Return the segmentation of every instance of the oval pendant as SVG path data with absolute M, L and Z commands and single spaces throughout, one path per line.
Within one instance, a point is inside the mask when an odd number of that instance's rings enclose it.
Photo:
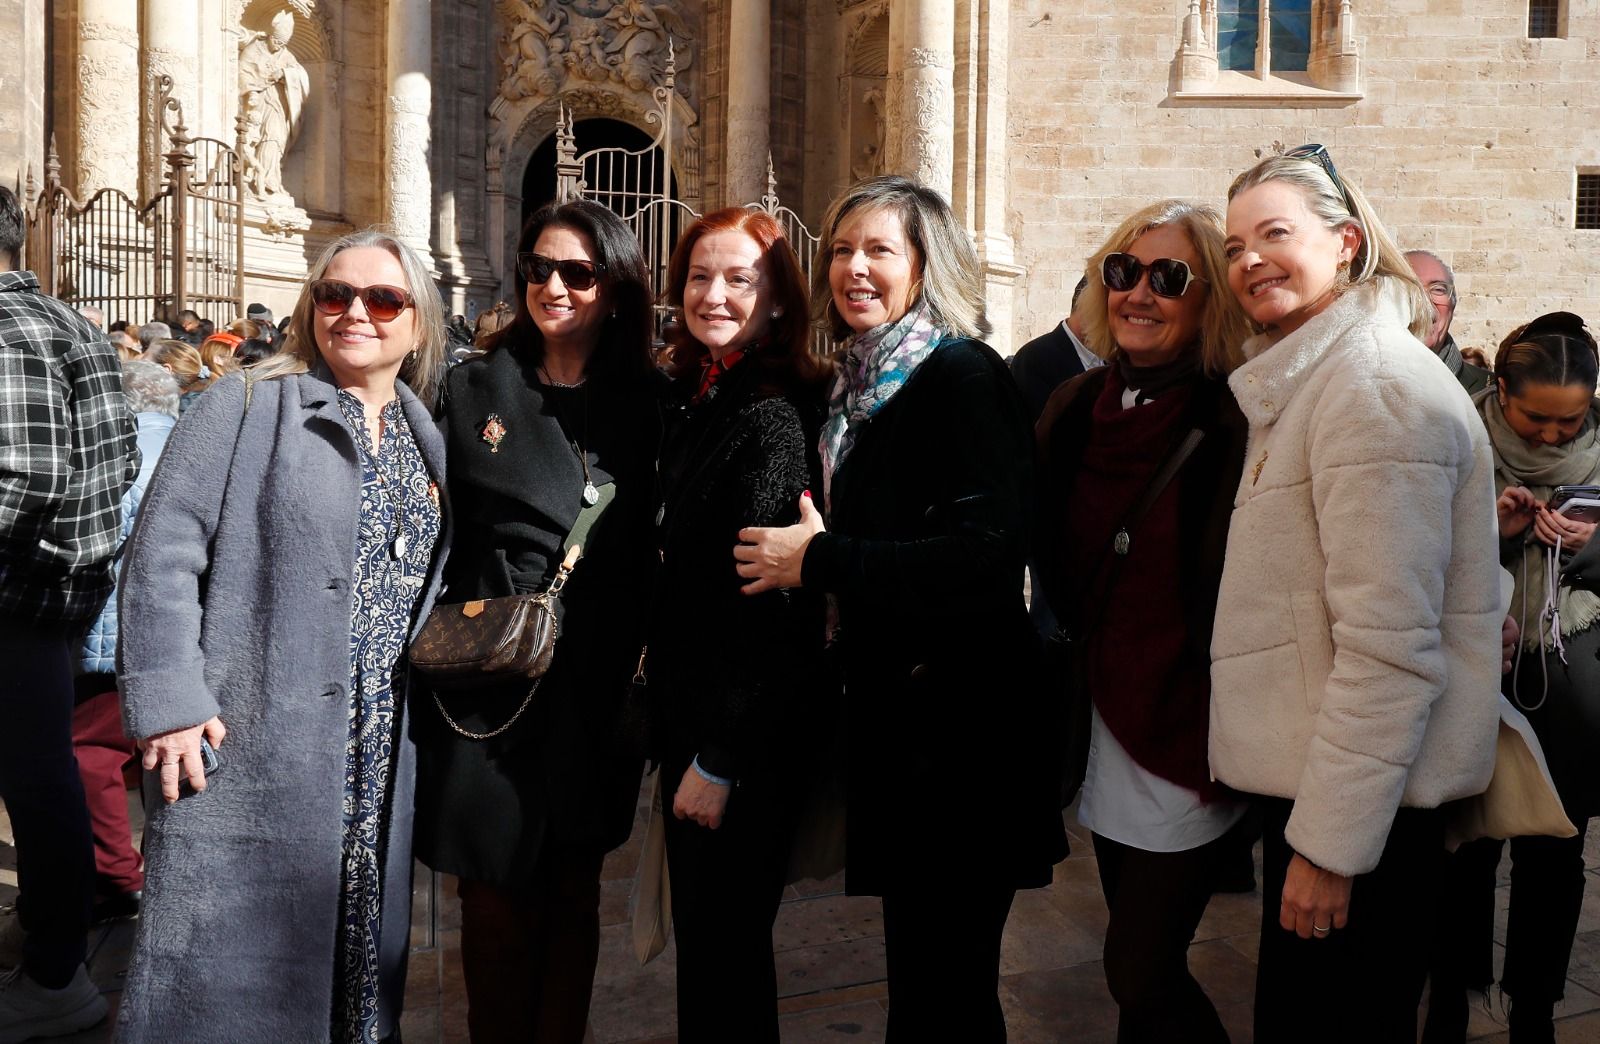
M 1113 545 L 1114 551 L 1119 555 L 1124 556 L 1128 554 L 1131 546 L 1131 537 L 1125 528 L 1118 531 L 1114 538 Z
M 595 505 L 600 498 L 599 492 L 592 482 L 586 482 L 582 494 L 582 499 L 585 504 L 589 506 Z
M 392 551 L 394 559 L 401 560 L 405 558 L 407 550 L 407 542 L 403 534 L 396 537 L 392 545 Z

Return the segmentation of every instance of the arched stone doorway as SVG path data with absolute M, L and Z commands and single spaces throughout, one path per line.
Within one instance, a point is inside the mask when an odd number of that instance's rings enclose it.
M 534 151 L 522 175 L 522 202 L 518 226 L 519 230 L 533 212 L 556 197 L 556 136 L 552 131 Z M 631 151 L 643 150 L 651 145 L 654 137 L 625 121 L 609 118 L 590 118 L 576 121 L 573 128 L 577 154 L 581 156 L 593 150 L 603 148 L 619 148 Z M 662 188 L 659 167 L 654 185 L 639 186 L 640 191 L 661 192 Z

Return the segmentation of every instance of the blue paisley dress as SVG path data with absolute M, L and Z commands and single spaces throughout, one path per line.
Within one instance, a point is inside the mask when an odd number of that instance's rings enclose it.
M 359 533 L 352 588 L 350 711 L 345 770 L 343 876 L 331 1036 L 336 1044 L 377 1041 L 379 946 L 381 922 L 381 885 L 392 784 L 391 764 L 404 694 L 404 650 L 441 528 L 437 493 L 398 399 L 382 408 L 383 427 L 377 456 L 372 453 L 360 399 L 341 389 L 337 400 L 354 433 L 362 470 Z

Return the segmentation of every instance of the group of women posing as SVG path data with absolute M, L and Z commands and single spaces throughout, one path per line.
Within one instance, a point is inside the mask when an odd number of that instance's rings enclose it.
M 1185 962 L 1220 839 L 1253 796 L 1266 810 L 1266 888 L 1256 1040 L 1400 1040 L 1427 971 L 1415 915 L 1443 856 L 1442 803 L 1483 790 L 1493 759 L 1501 619 L 1490 436 L 1451 376 L 1411 335 L 1426 324 L 1427 298 L 1363 198 L 1318 146 L 1264 161 L 1234 183 L 1227 215 L 1172 201 L 1124 221 L 1089 267 L 1088 341 L 1114 364 L 1062 386 L 1035 432 L 1003 362 L 984 343 L 983 276 L 968 237 L 939 195 L 900 177 L 866 180 L 833 203 L 810 290 L 779 226 L 765 214 L 733 209 L 701 218 L 675 247 L 665 298 L 679 312 L 663 377 L 650 356 L 651 300 L 637 241 L 613 214 L 583 201 L 539 209 L 521 234 L 516 317 L 483 352 L 446 371 L 440 306 L 411 250 L 381 232 L 333 243 L 309 273 L 283 355 L 208 391 L 174 432 L 127 553 L 121 650 L 126 718 L 167 801 L 149 816 L 145 912 L 119 1020 L 126 1041 L 209 1036 L 223 1010 L 235 1041 L 394 1039 L 403 992 L 412 854 L 461 880 L 463 962 L 474 1041 L 581 1041 L 598 952 L 601 861 L 630 834 L 644 762 L 660 763 L 678 964 L 680 1040 L 777 1041 L 771 931 L 805 792 L 842 738 L 848 890 L 882 896 L 893 1042 L 1004 1040 L 997 988 L 1000 938 L 1016 888 L 1045 885 L 1066 848 L 1059 807 L 1063 693 L 1045 676 L 1021 593 L 1030 532 L 1044 590 L 1080 645 L 1094 715 L 1080 818 L 1093 830 L 1110 917 L 1105 965 L 1127 1041 L 1227 1039 Z M 583 553 L 565 588 L 557 653 L 533 699 L 520 687 L 436 694 L 409 678 L 404 652 L 432 605 L 543 590 L 581 529 Z M 816 326 L 840 343 L 831 365 L 808 350 Z M 200 740 L 221 747 L 222 768 L 205 779 Z

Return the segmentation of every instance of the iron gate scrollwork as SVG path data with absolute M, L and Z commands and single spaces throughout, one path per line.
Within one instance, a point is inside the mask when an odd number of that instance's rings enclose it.
M 23 261 L 38 274 L 43 290 L 71 304 L 97 306 L 108 316 L 142 320 L 191 308 L 225 306 L 233 317 L 244 313 L 244 197 L 239 145 L 189 135 L 170 75 L 156 79 L 162 130 L 171 147 L 162 156 L 166 170 L 161 188 L 149 199 L 139 203 L 117 188 L 102 189 L 81 203 L 62 183 L 60 162 L 52 135 L 42 188 L 29 173 L 24 191 L 27 228 Z

